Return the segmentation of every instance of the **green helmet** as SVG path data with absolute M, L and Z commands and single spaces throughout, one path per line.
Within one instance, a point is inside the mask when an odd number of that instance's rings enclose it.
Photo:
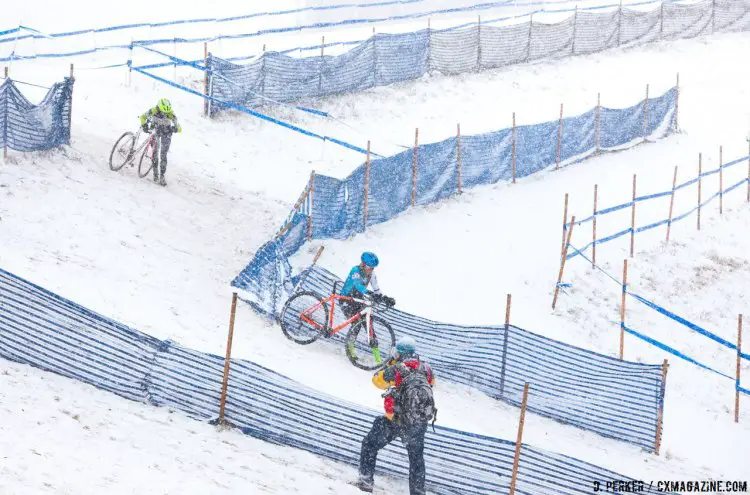
M 171 103 L 168 99 L 164 98 L 163 98 L 158 101 L 157 107 L 159 111 L 165 114 L 168 114 L 172 112 L 172 107 Z

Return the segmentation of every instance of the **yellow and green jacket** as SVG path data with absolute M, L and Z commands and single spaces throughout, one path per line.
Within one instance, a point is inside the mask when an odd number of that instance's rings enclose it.
M 140 116 L 140 122 L 143 127 L 146 123 L 150 117 L 159 117 L 168 119 L 174 122 L 177 129 L 176 133 L 180 133 L 182 129 L 173 111 L 166 113 L 161 112 L 157 106 L 154 106 L 146 112 Z

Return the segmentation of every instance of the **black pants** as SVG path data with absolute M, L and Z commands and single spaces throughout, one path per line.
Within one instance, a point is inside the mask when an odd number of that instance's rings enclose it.
M 345 315 L 347 319 L 348 319 L 359 313 L 365 306 L 364 304 L 352 301 L 341 301 L 340 304 L 341 309 Z M 362 297 L 360 296 L 352 296 L 355 297 Z
M 373 479 L 378 452 L 396 438 L 400 436 L 406 447 L 409 460 L 409 477 L 410 495 L 425 495 L 424 439 L 428 423 L 421 423 L 410 425 L 401 425 L 381 416 L 375 420 L 370 431 L 363 440 L 359 467 L 360 477 L 369 481 Z
M 161 177 L 165 175 L 167 164 L 167 156 L 171 143 L 171 133 L 166 133 L 156 132 L 155 137 L 156 148 L 153 152 L 152 159 L 154 179 L 158 179 L 159 175 L 158 164 L 159 157 L 161 161 Z

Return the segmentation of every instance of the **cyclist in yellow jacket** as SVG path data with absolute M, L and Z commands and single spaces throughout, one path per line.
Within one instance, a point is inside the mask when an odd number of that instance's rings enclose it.
M 167 164 L 167 156 L 171 142 L 171 137 L 174 132 L 180 133 L 182 129 L 173 111 L 171 103 L 168 99 L 163 98 L 158 101 L 157 105 L 150 109 L 140 117 L 141 126 L 144 132 L 148 133 L 154 131 L 157 147 L 152 154 L 153 176 L 154 181 L 166 187 L 165 175 Z M 161 161 L 161 167 L 159 171 L 159 158 Z

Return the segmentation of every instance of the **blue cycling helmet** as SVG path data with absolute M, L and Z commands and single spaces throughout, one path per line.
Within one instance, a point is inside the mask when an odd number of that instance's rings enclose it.
M 414 354 L 416 351 L 416 343 L 415 339 L 409 336 L 403 336 L 398 339 L 395 348 L 397 352 L 400 356 L 406 356 Z
M 378 267 L 379 262 L 378 257 L 374 253 L 370 252 L 364 252 L 361 257 L 361 261 L 366 265 L 372 268 Z

